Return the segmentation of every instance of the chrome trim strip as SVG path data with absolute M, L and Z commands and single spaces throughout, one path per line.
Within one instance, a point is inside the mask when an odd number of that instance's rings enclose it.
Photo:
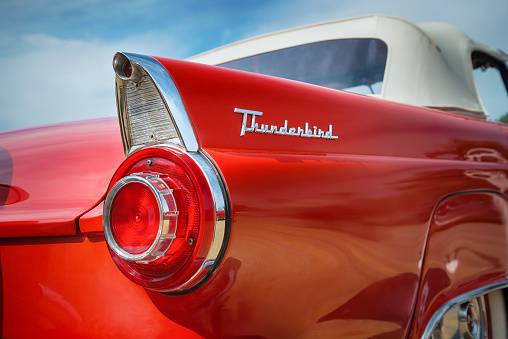
M 105 200 L 103 218 L 104 231 L 107 242 L 113 251 L 121 258 L 125 260 L 143 263 L 147 263 L 162 257 L 169 248 L 176 237 L 176 217 L 179 211 L 170 209 L 164 196 L 169 196 L 174 206 L 176 206 L 171 189 L 161 180 L 157 176 L 145 175 L 140 173 L 130 175 L 121 179 L 112 187 Z M 140 183 L 148 187 L 156 199 L 159 210 L 159 225 L 157 234 L 153 242 L 147 250 L 139 254 L 133 254 L 126 251 L 117 243 L 112 231 L 110 221 L 112 204 L 120 190 L 130 183 Z M 154 182 L 159 186 L 155 187 Z
M 173 120 L 176 130 L 185 149 L 192 152 L 197 152 L 199 148 L 196 136 L 193 127 L 178 90 L 173 80 L 167 71 L 156 59 L 148 56 L 130 53 L 118 52 L 113 61 L 113 66 L 118 77 L 124 81 L 135 81 L 136 78 L 135 65 L 133 65 L 133 76 L 127 77 L 123 73 L 119 71 L 119 64 L 122 65 L 122 62 L 116 62 L 120 59 L 124 58 L 144 69 L 152 79 L 156 87 L 161 95 L 168 110 L 169 118 Z M 131 154 L 131 148 L 127 151 Z
M 221 260 L 229 239 L 229 234 L 227 228 L 227 216 L 228 212 L 227 208 L 228 204 L 227 193 L 225 186 L 220 184 L 221 176 L 215 169 L 215 166 L 211 162 L 206 155 L 201 152 L 187 152 L 199 167 L 204 175 L 210 188 L 214 205 L 214 217 L 215 221 L 212 241 L 210 247 L 206 256 L 197 272 L 186 282 L 177 287 L 171 289 L 165 292 L 174 293 L 183 292 L 198 285 L 200 282 L 204 281 L 207 275 L 212 273 L 216 267 L 215 265 Z
M 155 291 L 170 294 L 179 294 L 188 292 L 199 285 L 200 283 L 205 281 L 208 276 L 211 275 L 224 255 L 229 239 L 230 217 L 229 196 L 221 175 L 216 168 L 215 164 L 211 161 L 207 154 L 200 150 L 199 152 L 186 152 L 198 167 L 204 175 L 211 192 L 214 206 L 214 223 L 212 241 L 207 254 L 201 265 L 194 275 L 189 280 L 178 286 L 166 290 L 154 289 Z M 177 148 L 179 146 L 163 144 L 149 145 L 147 148 Z M 112 194 L 108 193 L 107 199 Z
M 441 306 L 433 315 L 427 324 L 421 338 L 426 339 L 431 338 L 432 333 L 444 315 L 448 311 L 457 305 L 462 303 L 498 290 L 508 287 L 508 281 L 503 281 L 488 285 L 461 295 L 450 300 Z
M 213 168 L 206 156 L 200 152 L 198 153 L 188 153 L 196 162 L 201 169 L 205 176 L 211 189 L 212 194 L 214 201 L 216 217 L 217 218 L 217 215 L 224 216 L 225 210 L 225 204 L 224 193 L 218 181 L 219 176 Z M 216 219 L 217 220 L 223 220 L 223 216 L 221 219 Z
M 288 120 L 284 120 L 284 126 L 271 125 L 267 124 L 260 124 L 256 123 L 256 116 L 260 117 L 263 116 L 263 112 L 243 109 L 239 108 L 235 108 L 233 112 L 243 114 L 242 125 L 240 132 L 240 136 L 244 136 L 248 132 L 252 132 L 266 134 L 270 134 L 286 136 L 293 136 L 307 138 L 316 138 L 337 140 L 338 136 L 333 136 L 333 125 L 329 123 L 328 132 L 317 128 L 317 126 L 313 126 L 309 129 L 309 123 L 305 121 L 305 127 L 288 127 Z M 250 120 L 251 122 L 250 127 L 247 127 L 248 116 L 251 116 Z

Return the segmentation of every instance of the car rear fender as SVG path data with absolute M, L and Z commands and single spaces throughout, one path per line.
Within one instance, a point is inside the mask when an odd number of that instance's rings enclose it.
M 76 220 L 99 203 L 105 194 L 107 185 L 114 171 L 123 158 L 117 120 L 111 118 L 84 122 L 62 124 L 0 133 L 0 209 L 0 238 L 46 237 L 57 236 L 69 236 L 77 234 Z
M 508 286 L 508 198 L 496 192 L 478 191 L 476 192 L 464 192 L 452 195 L 444 199 L 437 205 L 431 221 L 422 270 L 421 281 L 413 328 L 413 338 L 427 338 L 446 313 L 456 306 Z
M 277 320 L 277 329 L 286 333 L 318 330 L 324 325 L 346 334 L 354 320 L 371 319 L 373 326 L 362 326 L 364 336 L 390 332 L 394 336 L 408 333 L 417 298 L 426 240 L 429 236 L 429 224 L 438 201 L 457 192 L 478 191 L 504 192 L 507 188 L 505 175 L 508 156 L 505 136 L 496 125 L 478 119 L 393 103 L 293 81 L 187 62 L 119 53 L 114 62 L 117 78 L 117 97 L 126 154 L 136 152 L 139 147 L 172 143 L 190 154 L 203 156 L 213 164 L 229 198 L 231 233 L 223 261 L 219 263 L 213 277 L 193 293 L 209 293 L 214 281 L 222 281 L 226 276 L 235 278 L 231 284 L 221 285 L 221 299 L 214 306 L 223 317 L 222 324 L 214 324 L 217 332 L 233 321 L 222 309 L 247 308 L 252 316 L 244 319 L 244 328 L 270 331 L 273 323 L 256 324 L 253 319 L 292 319 L 284 323 Z M 156 107 L 147 99 L 143 115 L 152 118 L 136 122 L 138 111 L 128 104 L 129 96 L 137 103 L 138 94 L 159 98 Z M 395 307 L 390 307 L 394 289 L 400 301 Z M 224 268 L 233 260 L 234 274 Z M 498 180 L 485 175 L 500 172 Z M 268 294 L 272 297 L 262 300 L 256 296 Z M 307 297 L 295 299 L 295 291 Z M 267 317 L 271 308 L 278 313 Z M 140 77 L 131 68 L 139 67 Z

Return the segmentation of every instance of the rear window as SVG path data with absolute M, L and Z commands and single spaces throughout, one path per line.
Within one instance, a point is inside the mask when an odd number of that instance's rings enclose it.
M 279 77 L 362 94 L 380 94 L 381 92 L 387 56 L 387 46 L 383 41 L 376 39 L 344 39 L 318 42 L 274 51 L 224 63 L 218 66 Z
M 489 112 L 491 120 L 498 120 L 503 117 L 503 122 L 508 122 L 508 74 L 506 64 L 483 53 L 479 52 L 472 52 L 472 63 L 476 82 L 483 103 L 487 111 Z

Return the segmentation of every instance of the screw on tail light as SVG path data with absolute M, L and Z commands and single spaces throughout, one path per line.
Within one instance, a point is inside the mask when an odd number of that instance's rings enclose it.
M 163 292 L 184 292 L 196 286 L 212 273 L 224 252 L 227 241 L 225 210 L 224 197 L 217 191 L 218 178 L 200 154 L 189 155 L 179 149 L 167 146 L 147 148 L 134 153 L 119 168 L 113 178 L 105 201 L 103 219 L 105 235 L 109 249 L 114 261 L 124 275 L 141 286 Z

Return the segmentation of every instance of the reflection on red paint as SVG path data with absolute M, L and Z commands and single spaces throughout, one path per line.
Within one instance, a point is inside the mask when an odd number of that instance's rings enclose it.
M 6 197 L 4 205 L 9 205 L 18 203 L 26 200 L 30 197 L 29 196 L 28 192 L 18 187 L 12 186 L 0 185 L 0 194 L 4 194 L 7 196 Z
M 505 197 L 495 193 L 479 192 L 468 192 L 449 197 L 440 203 L 435 212 L 432 220 L 427 249 L 414 326 L 413 337 L 420 337 L 426 323 L 434 312 L 447 301 L 466 292 L 477 289 L 485 285 L 505 280 L 505 276 L 508 269 L 508 258 L 505 254 L 508 247 L 508 232 L 505 225 L 508 225 L 508 203 Z
M 104 119 L 86 122 L 42 127 L 19 131 L 0 133 L 0 143 L 12 159 L 12 179 L 10 183 L 0 182 L 3 186 L 0 192 L 4 192 L 10 186 L 6 204 L 0 209 L 0 237 L 11 237 L 63 236 L 76 234 L 75 219 L 95 206 L 102 199 L 112 175 L 124 157 L 117 119 Z

